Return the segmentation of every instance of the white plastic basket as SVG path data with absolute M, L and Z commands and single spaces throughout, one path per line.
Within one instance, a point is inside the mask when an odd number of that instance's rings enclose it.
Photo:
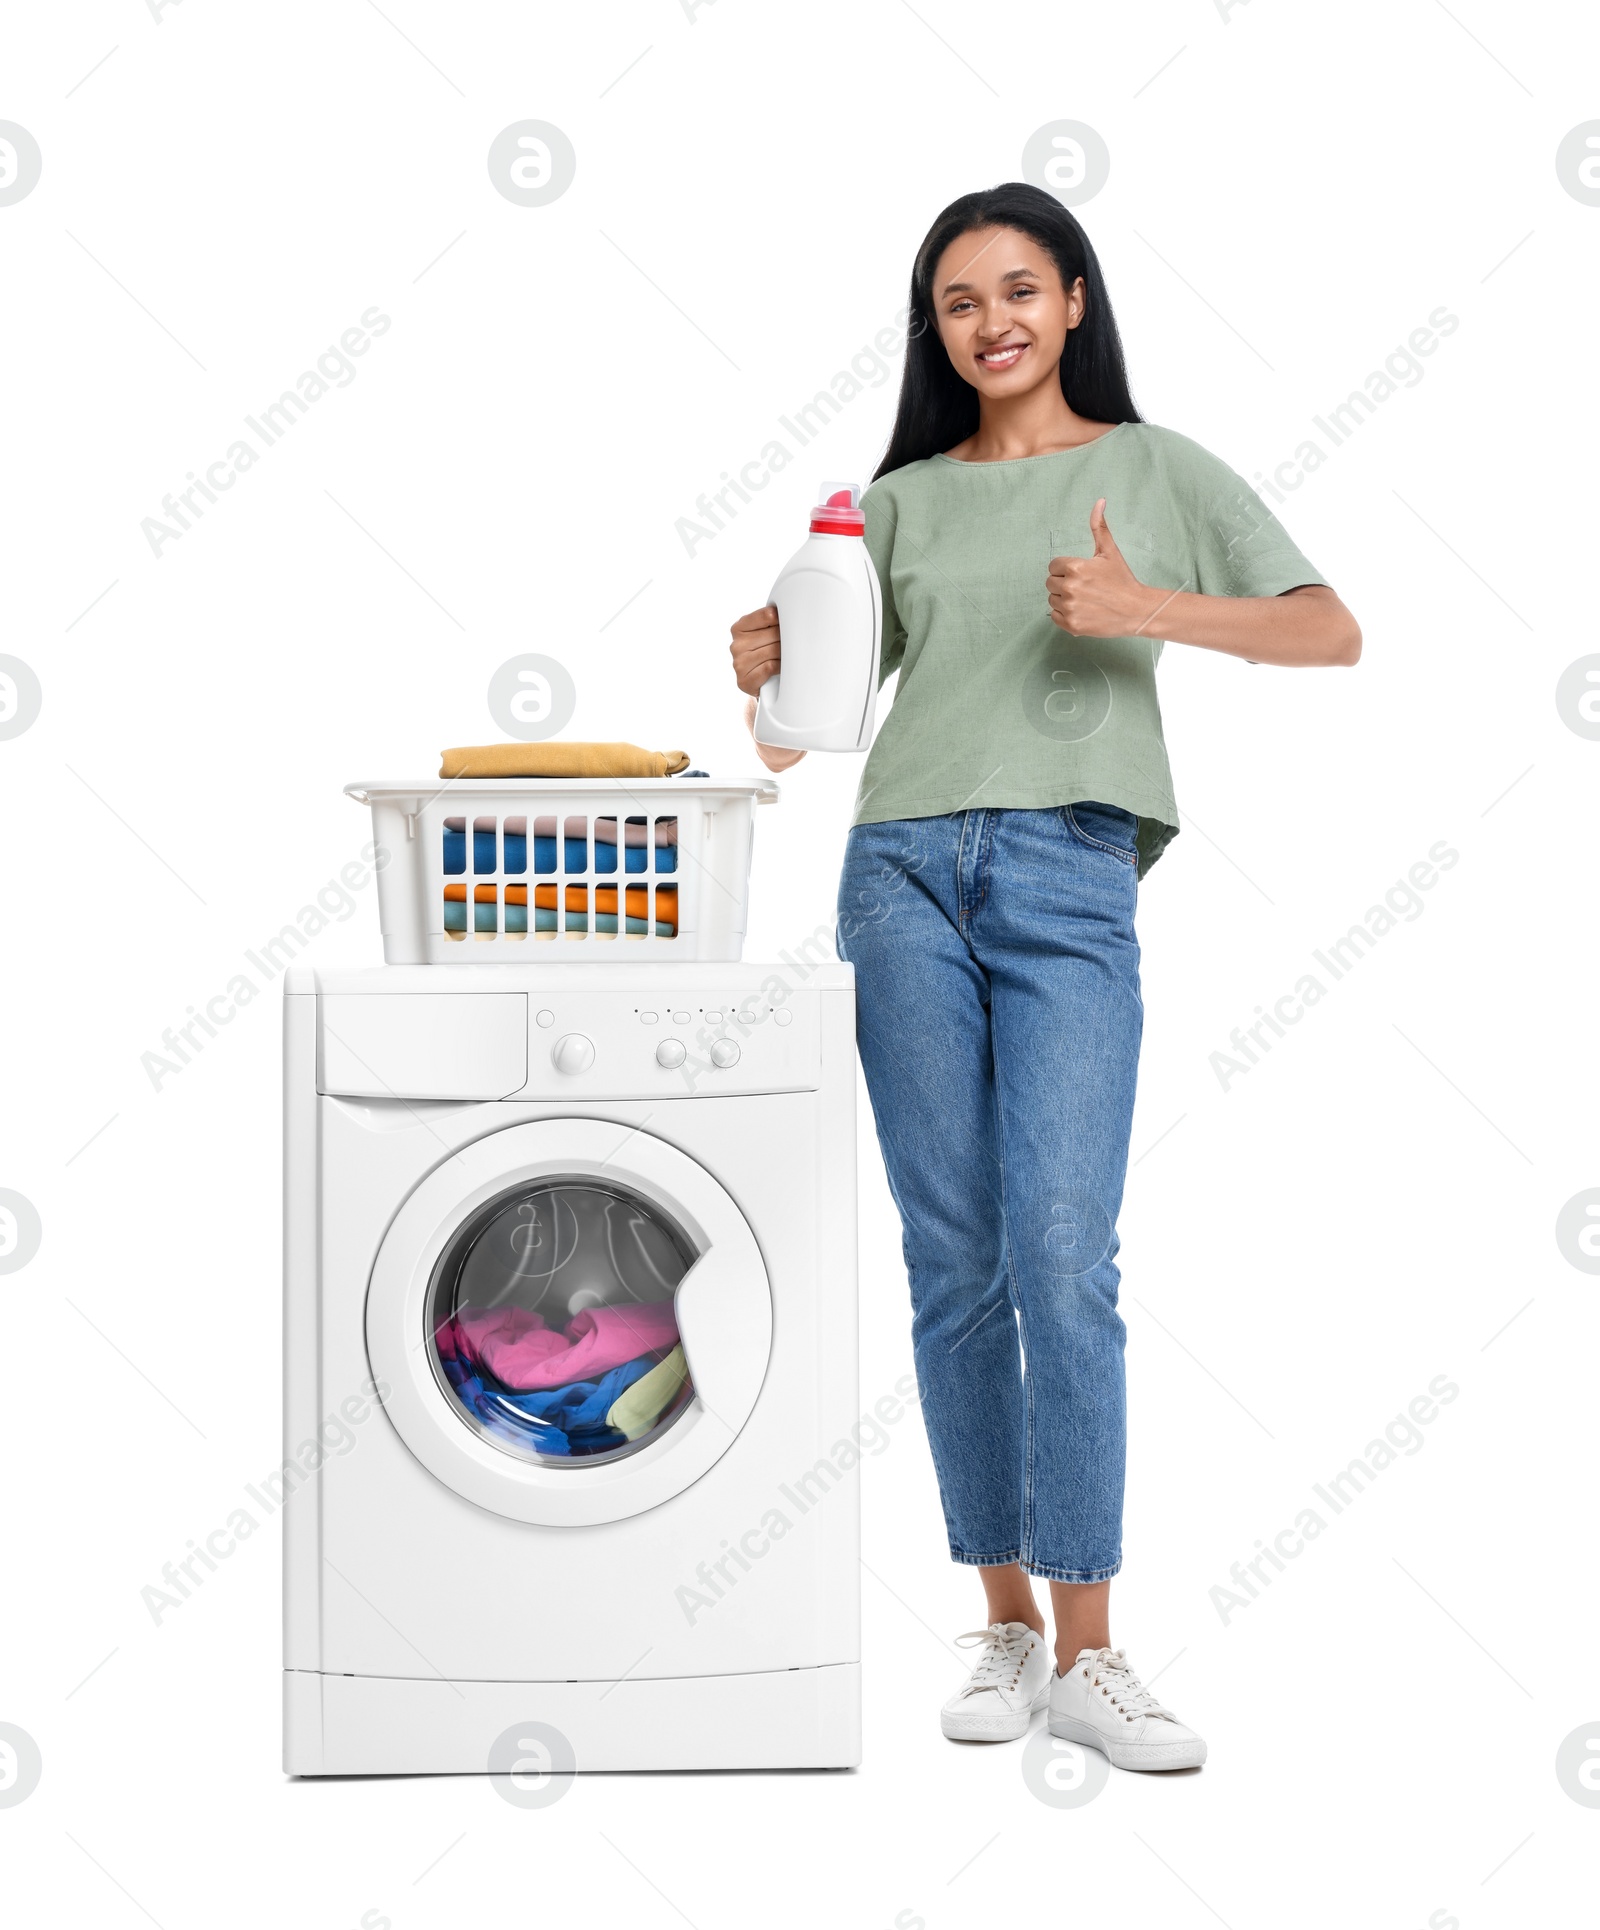
M 372 809 L 375 843 L 386 858 L 377 874 L 385 960 L 389 964 L 574 962 L 629 963 L 647 957 L 688 962 L 739 960 L 746 927 L 754 804 L 774 802 L 779 788 L 769 780 L 725 785 L 707 779 L 459 779 L 418 783 L 356 783 L 345 792 Z

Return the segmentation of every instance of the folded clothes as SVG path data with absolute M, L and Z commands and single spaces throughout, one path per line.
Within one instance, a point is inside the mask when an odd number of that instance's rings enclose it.
M 627 936 L 648 936 L 651 928 L 648 920 L 641 918 L 625 917 L 622 923 Z M 597 933 L 614 935 L 618 929 L 616 915 L 597 914 L 594 921 L 594 927 Z M 678 934 L 676 924 L 657 921 L 653 929 L 657 937 L 672 938 Z
M 464 818 L 445 820 L 443 831 L 442 868 L 445 876 L 460 875 L 466 871 L 466 831 Z M 473 832 L 473 872 L 481 874 L 496 872 L 496 834 L 494 829 L 475 826 Z M 503 833 L 503 870 L 513 874 L 526 871 L 527 834 L 504 828 Z
M 497 886 L 490 884 L 476 884 L 473 888 L 473 931 L 493 934 L 497 930 L 496 915 Z M 467 885 L 462 883 L 446 883 L 444 890 L 444 928 L 447 933 L 460 934 L 468 929 L 466 911 Z M 506 929 L 526 931 L 526 886 L 511 884 L 505 887 L 507 914 Z M 513 911 L 519 904 L 522 908 L 519 921 Z
M 536 909 L 534 930 L 539 933 L 555 933 L 558 928 L 558 914 L 555 910 Z M 593 921 L 593 929 L 598 935 L 613 936 L 617 934 L 618 922 L 614 914 L 597 914 Z M 568 912 L 565 916 L 564 930 L 580 935 L 590 929 L 585 914 L 579 912 Z M 648 921 L 640 918 L 624 918 L 625 933 L 630 936 L 647 936 L 650 929 Z M 677 934 L 677 926 L 657 921 L 654 935 L 663 938 L 674 938 Z M 512 914 L 508 908 L 507 930 L 526 930 L 525 925 L 512 925 Z
M 625 888 L 625 912 L 628 917 L 642 919 L 648 916 L 648 887 L 630 885 Z M 595 894 L 596 912 L 615 915 L 618 911 L 618 888 L 614 886 L 597 886 Z M 657 914 L 674 921 L 676 916 L 676 887 L 657 889 Z
M 501 930 L 507 935 L 524 936 L 529 930 L 527 884 L 474 884 L 471 891 L 472 917 L 468 924 L 468 885 L 463 880 L 444 885 L 443 928 L 448 936 L 464 936 L 469 929 L 485 936 Z M 583 883 L 558 887 L 556 883 L 535 885 L 533 932 L 554 934 L 559 928 L 575 934 L 590 930 L 589 887 Z M 623 893 L 622 929 L 628 936 L 646 936 L 651 932 L 647 886 L 628 886 Z M 617 886 L 595 886 L 593 930 L 600 935 L 617 935 L 619 924 Z M 670 939 L 677 935 L 677 887 L 657 887 L 655 936 Z M 503 893 L 503 925 L 498 924 L 497 893 Z
M 585 930 L 589 903 L 589 886 L 571 883 L 562 888 L 552 883 L 535 886 L 535 910 L 550 913 L 549 923 L 536 919 L 536 929 L 556 930 L 555 914 L 558 908 L 566 910 L 566 930 Z M 645 932 L 650 912 L 648 886 L 625 886 L 622 913 L 631 932 L 637 923 L 640 936 Z M 617 885 L 597 885 L 594 890 L 595 929 L 614 932 L 619 911 Z M 656 935 L 675 936 L 677 928 L 677 886 L 656 887 Z M 508 894 L 526 887 L 507 886 Z M 446 886 L 447 895 L 457 887 Z
M 624 842 L 630 846 L 646 846 L 649 842 L 649 821 L 643 817 L 629 817 L 624 822 Z M 655 827 L 657 844 L 676 844 L 678 835 L 678 820 L 671 816 L 656 819 Z M 596 818 L 594 822 L 594 834 L 597 842 L 616 844 L 617 819 L 613 818 Z
M 595 1379 L 628 1361 L 673 1348 L 679 1339 L 671 1300 L 588 1309 L 572 1317 L 563 1332 L 550 1329 L 538 1313 L 516 1306 L 487 1310 L 463 1308 L 455 1315 L 455 1351 L 470 1364 L 481 1364 L 511 1392 L 560 1388 L 578 1380 Z
M 466 904 L 459 902 L 447 902 L 444 906 L 444 929 L 447 935 L 462 936 L 469 930 Z M 492 903 L 474 905 L 471 929 L 477 933 L 492 934 L 496 931 L 495 908 Z M 524 928 L 526 916 L 523 912 Z
M 689 1379 L 683 1346 L 679 1343 L 657 1365 L 628 1387 L 606 1414 L 607 1424 L 618 1429 L 631 1441 L 649 1432 Z
M 463 905 L 445 905 L 444 910 L 444 929 L 450 938 L 461 938 L 467 929 L 467 907 Z M 507 938 L 527 938 L 527 905 L 507 905 L 505 929 Z M 494 928 L 494 905 L 473 905 L 473 931 L 491 933 Z M 534 929 L 543 932 L 555 932 L 556 913 L 552 911 L 549 924 L 544 924 L 544 912 L 537 916 L 540 921 Z M 668 932 L 669 939 L 675 932 Z
M 528 838 L 525 830 L 512 830 L 509 825 L 526 820 L 505 820 L 498 835 L 494 829 L 474 826 L 472 834 L 472 872 L 483 876 L 498 871 L 513 876 L 526 873 L 528 866 Z M 535 833 L 533 870 L 539 874 L 582 874 L 589 869 L 589 842 L 584 835 L 567 835 L 559 839 L 552 833 Z M 460 876 L 467 872 L 467 835 L 465 818 L 446 819 L 443 831 L 442 868 L 445 877 Z M 634 874 L 650 870 L 650 828 L 646 820 L 629 820 L 625 826 L 624 869 Z M 593 865 L 598 873 L 617 872 L 617 820 L 595 819 Z M 659 819 L 655 826 L 655 870 L 666 875 L 677 870 L 677 819 Z
M 540 874 L 552 874 L 563 868 L 567 873 L 582 873 L 588 869 L 588 852 L 586 840 L 580 837 L 567 837 L 563 839 L 562 864 L 557 863 L 557 839 L 553 836 L 538 835 L 534 840 L 535 852 L 534 871 Z M 512 866 L 508 861 L 507 870 L 524 870 L 526 865 Z
M 440 778 L 533 776 L 574 778 L 589 777 L 665 777 L 686 769 L 690 758 L 682 751 L 648 751 L 628 743 L 540 742 L 447 748 L 442 754 Z
M 624 825 L 624 869 L 632 874 L 650 870 L 650 827 L 647 819 L 629 818 Z M 655 822 L 655 870 L 659 873 L 674 873 L 677 868 L 678 820 L 664 817 Z M 617 821 L 613 819 L 595 819 L 594 826 L 596 872 L 606 873 L 616 871 Z

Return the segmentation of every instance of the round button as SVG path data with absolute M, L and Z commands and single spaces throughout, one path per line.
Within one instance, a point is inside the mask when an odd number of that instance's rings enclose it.
M 542 1028 L 547 1028 L 553 1025 L 555 1016 L 552 1012 L 546 1009 L 542 1009 L 536 1013 L 536 1024 Z
M 558 1072 L 571 1075 L 585 1072 L 594 1064 L 595 1050 L 592 1041 L 582 1034 L 572 1033 L 559 1038 L 552 1050 L 550 1059 Z
M 639 1015 L 641 1023 L 647 1025 L 655 1025 L 658 1021 L 659 1016 L 654 1010 L 643 1010 Z
M 713 1042 L 710 1051 L 712 1062 L 716 1067 L 726 1069 L 737 1063 L 741 1056 L 739 1044 L 732 1039 L 722 1038 Z
M 774 1021 L 777 1026 L 784 1027 L 792 1023 L 793 1015 L 788 1009 L 781 1009 L 774 1014 Z
M 656 1049 L 655 1057 L 658 1064 L 667 1069 L 675 1069 L 683 1064 L 686 1056 L 686 1051 L 682 1041 L 671 1037 L 661 1040 Z

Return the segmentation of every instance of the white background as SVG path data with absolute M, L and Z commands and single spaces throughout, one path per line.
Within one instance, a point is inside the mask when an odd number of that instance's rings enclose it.
M 13 11 L 0 39 L 1 111 L 40 143 L 41 183 L 1 214 L 7 651 L 42 680 L 39 722 L 2 744 L 8 1089 L 0 1177 L 42 1215 L 38 1258 L 6 1278 L 4 1719 L 38 1741 L 44 1780 L 0 1819 L 11 1916 L 110 1925 L 453 1923 L 963 1925 L 1004 1913 L 1169 1926 L 1525 1925 L 1591 1910 L 1597 1814 L 1558 1785 L 1557 1745 L 1600 1714 L 1591 1509 L 1598 1280 L 1561 1256 L 1556 1214 L 1600 1176 L 1593 1124 L 1594 794 L 1600 752 L 1557 714 L 1557 676 L 1592 650 L 1595 209 L 1562 190 L 1556 145 L 1599 111 L 1594 27 L 1571 8 L 1181 1 L 1119 9 L 729 0 L 614 0 L 602 9 L 329 0 L 320 6 L 84 0 Z M 982 1619 L 974 1577 L 948 1564 L 926 1445 L 914 1417 L 864 1469 L 865 1762 L 857 1774 L 600 1778 L 529 1814 L 478 1780 L 289 1784 L 280 1775 L 277 1535 L 264 1532 L 157 1628 L 139 1594 L 279 1459 L 278 1008 L 274 990 L 157 1092 L 140 1061 L 356 853 L 369 831 L 344 782 L 431 773 L 440 745 L 488 739 L 487 680 L 516 651 L 559 656 L 579 689 L 572 734 L 683 748 L 718 777 L 755 768 L 726 664 L 727 623 L 763 599 L 821 475 L 867 477 L 888 433 L 894 381 L 870 388 L 735 522 L 690 558 L 673 526 L 897 314 L 917 241 L 947 199 L 1019 172 L 1026 137 L 1061 117 L 1089 122 L 1110 146 L 1110 183 L 1078 212 L 1102 258 L 1141 410 L 1253 475 L 1280 461 L 1442 303 L 1461 326 L 1281 510 L 1366 632 L 1359 670 L 1290 674 L 1170 647 L 1161 686 L 1185 831 L 1141 888 L 1147 1027 L 1123 1250 L 1133 1456 L 1115 1635 L 1212 1747 L 1200 1774 L 1118 1775 L 1086 1809 L 1047 1808 L 1022 1778 L 1022 1748 L 944 1744 L 936 1709 L 962 1673 L 947 1639 Z M 858 759 L 809 759 L 760 819 L 748 959 L 770 958 L 828 921 Z M 393 327 L 201 522 L 154 557 L 139 525 L 374 304 Z M 1223 1090 L 1209 1059 L 1441 838 L 1460 862 L 1265 1060 Z M 1259 1599 L 1224 1623 L 1209 1594 L 1440 1373 L 1460 1397 Z M 905 1276 L 862 1097 L 863 1400 L 909 1370 Z M 558 124 L 579 157 L 571 191 L 539 209 L 502 199 L 484 165 L 494 135 L 526 117 Z M 314 958 L 378 962 L 371 888 Z

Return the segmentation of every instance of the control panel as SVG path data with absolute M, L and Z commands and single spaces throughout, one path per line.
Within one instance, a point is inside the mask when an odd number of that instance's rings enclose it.
M 820 1078 L 820 1041 L 816 999 L 792 995 L 779 999 L 749 993 L 734 999 L 714 995 L 696 996 L 674 989 L 669 997 L 592 990 L 529 995 L 528 1083 L 511 1098 L 688 1096 L 812 1089 Z

